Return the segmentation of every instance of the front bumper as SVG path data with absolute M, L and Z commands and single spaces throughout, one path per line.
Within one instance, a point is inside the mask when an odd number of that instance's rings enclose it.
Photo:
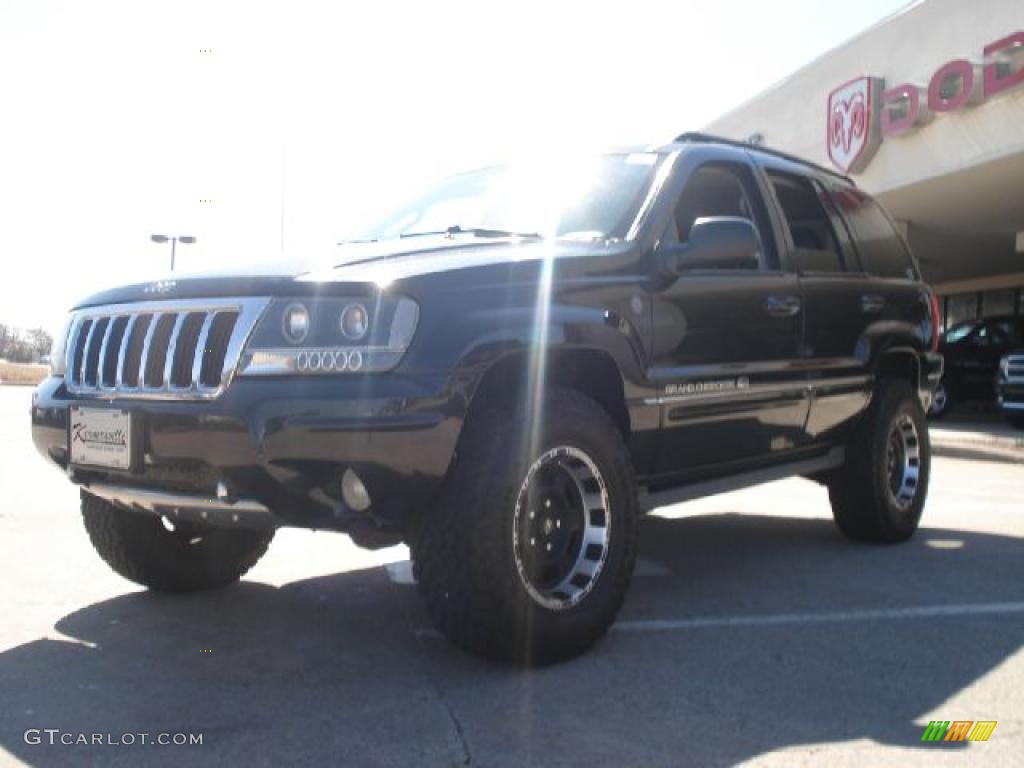
M 996 401 L 999 408 L 1005 412 L 1020 414 L 1024 414 L 1024 383 L 1014 379 L 1015 382 L 997 381 L 996 388 Z
M 445 375 L 411 377 L 395 374 L 373 376 L 236 379 L 218 399 L 205 402 L 83 399 L 70 394 L 59 376 L 46 379 L 33 393 L 32 434 L 37 449 L 85 488 L 141 490 L 155 492 L 145 498 L 209 500 L 208 511 L 230 512 L 234 499 L 244 500 L 252 509 L 264 508 L 276 524 L 349 530 L 356 521 L 370 519 L 383 528 L 401 531 L 411 512 L 429 502 L 445 477 L 465 415 L 466 403 Z M 72 405 L 130 410 L 138 442 L 137 471 L 68 467 L 68 412 Z M 339 480 L 347 467 L 357 473 L 370 493 L 371 507 L 362 514 L 346 506 L 342 497 Z M 132 504 L 154 512 L 165 504 Z

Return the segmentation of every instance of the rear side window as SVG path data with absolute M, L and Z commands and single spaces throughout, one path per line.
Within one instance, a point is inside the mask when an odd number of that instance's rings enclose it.
M 797 176 L 771 171 L 769 175 L 773 189 L 784 214 L 794 247 L 791 260 L 795 269 L 801 272 L 844 272 L 844 265 L 840 248 L 828 214 L 819 199 L 817 191 L 810 180 Z
M 851 187 L 832 196 L 850 228 L 863 270 L 867 273 L 883 277 L 916 279 L 917 275 L 909 252 L 888 216 L 878 203 L 861 191 Z

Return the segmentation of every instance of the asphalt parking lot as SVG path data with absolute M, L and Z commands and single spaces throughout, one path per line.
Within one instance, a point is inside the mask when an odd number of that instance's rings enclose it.
M 28 433 L 29 388 L 0 388 L 0 763 L 39 765 L 215 764 L 472 765 L 908 765 L 1019 765 L 1024 744 L 1024 513 L 1021 465 L 937 458 L 922 530 L 909 544 L 880 548 L 850 544 L 837 534 L 823 488 L 798 479 L 667 509 L 645 521 L 637 576 L 619 623 L 597 648 L 583 659 L 547 669 L 523 671 L 482 662 L 453 649 L 430 630 L 409 579 L 404 548 L 364 553 L 339 535 L 281 531 L 266 557 L 239 586 L 186 598 L 149 594 L 116 576 L 94 555 L 77 517 L 77 492 L 33 451 Z M 32 728 L 75 733 L 202 733 L 202 746 L 105 746 L 26 744 L 22 734 Z M 919 739 L 929 720 L 995 720 L 999 723 L 986 743 L 924 744 Z

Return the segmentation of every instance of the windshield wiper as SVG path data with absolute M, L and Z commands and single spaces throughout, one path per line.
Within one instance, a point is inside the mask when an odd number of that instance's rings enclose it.
M 443 235 L 451 238 L 458 234 L 470 234 L 480 237 L 493 237 L 497 238 L 508 237 L 515 237 L 535 239 L 542 239 L 542 235 L 536 232 L 521 232 L 499 229 L 479 227 L 464 227 L 457 224 L 442 230 L 410 232 L 400 234 L 400 238 Z

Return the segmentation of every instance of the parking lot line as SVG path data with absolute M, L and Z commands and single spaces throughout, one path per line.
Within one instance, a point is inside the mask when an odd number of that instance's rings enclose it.
M 1007 615 L 1024 613 L 1024 602 L 991 603 L 917 606 L 886 609 L 870 609 L 846 611 L 735 616 L 713 616 L 682 619 L 657 619 L 620 621 L 613 625 L 612 630 L 631 632 L 644 631 L 673 631 L 693 629 L 852 622 L 886 620 L 919 619 L 977 615 Z
M 710 617 L 696 617 L 688 619 L 660 619 L 619 621 L 612 625 L 611 631 L 640 632 L 658 632 L 696 629 L 770 626 L 887 620 L 920 619 L 968 616 L 1024 614 L 1024 602 L 992 603 L 925 606 L 919 606 L 889 609 L 870 609 L 849 611 Z M 414 631 L 415 637 L 443 640 L 443 634 L 432 627 L 420 627 Z

